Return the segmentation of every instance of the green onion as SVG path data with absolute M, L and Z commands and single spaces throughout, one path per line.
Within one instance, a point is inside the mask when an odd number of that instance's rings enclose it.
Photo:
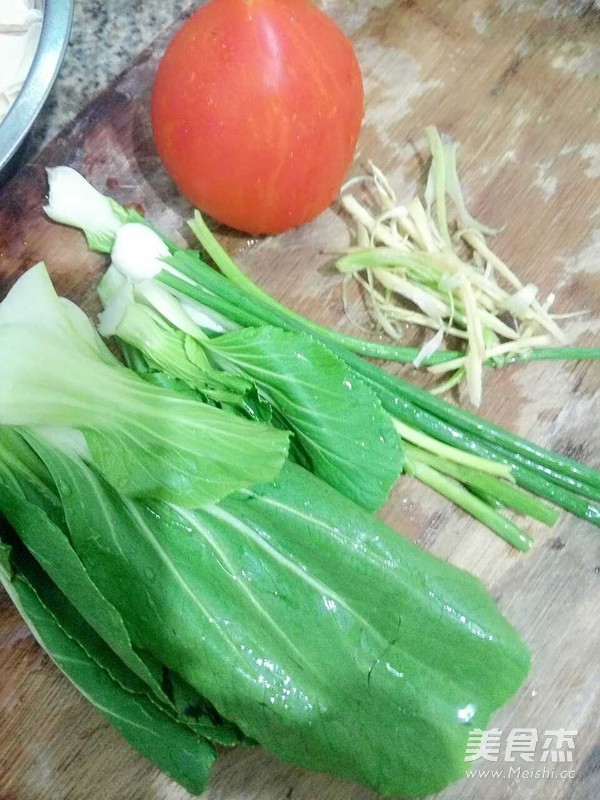
M 426 463 L 406 457 L 406 472 L 432 488 L 465 510 L 514 547 L 522 551 L 528 551 L 534 543 L 532 539 L 509 520 L 504 517 L 486 503 L 470 492 L 458 482 L 431 467 Z

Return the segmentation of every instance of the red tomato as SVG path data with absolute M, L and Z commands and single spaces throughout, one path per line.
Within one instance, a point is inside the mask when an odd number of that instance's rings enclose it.
M 301 225 L 322 212 L 333 200 L 352 161 L 363 116 L 363 85 L 359 66 L 351 43 L 330 18 L 308 0 L 211 0 L 195 12 L 170 43 L 158 68 L 152 99 L 152 124 L 157 151 L 178 187 L 198 208 L 231 227 L 254 233 L 275 233 Z

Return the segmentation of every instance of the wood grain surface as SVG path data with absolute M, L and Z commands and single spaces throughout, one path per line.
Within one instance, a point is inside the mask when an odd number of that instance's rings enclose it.
M 410 198 L 423 174 L 424 126 L 433 123 L 462 142 L 459 165 L 471 209 L 488 223 L 504 227 L 494 245 L 526 280 L 539 283 L 543 293 L 557 292 L 557 311 L 589 310 L 589 314 L 564 323 L 571 341 L 597 345 L 600 314 L 600 11 L 597 2 L 542 0 L 323 0 L 321 4 L 353 38 L 365 78 L 367 109 L 354 172 L 370 158 L 388 173 L 401 198 Z M 577 729 L 571 777 L 518 778 L 503 761 L 477 765 L 505 769 L 503 777 L 469 777 L 438 796 L 444 799 L 593 800 L 600 797 L 600 646 L 598 630 L 600 599 L 600 549 L 597 529 L 564 513 L 554 530 L 529 524 L 537 544 L 528 556 L 513 551 L 484 528 L 411 479 L 402 478 L 382 516 L 422 546 L 481 577 L 533 652 L 533 671 L 519 694 L 493 721 L 497 728 Z M 169 31 L 31 165 L 24 168 L 0 195 L 0 296 L 31 264 L 45 260 L 60 292 L 96 313 L 95 286 L 105 261 L 88 252 L 78 233 L 49 224 L 41 212 L 45 190 L 44 167 L 64 163 L 79 169 L 93 184 L 125 203 L 136 203 L 168 234 L 182 239 L 190 209 L 161 168 L 152 144 L 148 115 L 149 90 L 158 59 L 173 30 Z M 0 799 L 10 800 L 181 800 L 189 796 L 138 756 L 75 691 L 34 642 L 4 594 L 0 598 Z M 534 363 L 487 375 L 483 415 L 541 443 L 600 468 L 600 369 L 596 363 Z M 335 206 L 307 227 L 276 238 L 253 241 L 229 233 L 224 239 L 256 281 L 290 306 L 319 321 L 353 331 L 342 310 L 340 280 L 328 266 L 332 252 L 349 241 L 345 221 Z M 257 748 L 222 753 L 204 800 L 364 800 L 374 796 L 362 788 L 290 767 Z

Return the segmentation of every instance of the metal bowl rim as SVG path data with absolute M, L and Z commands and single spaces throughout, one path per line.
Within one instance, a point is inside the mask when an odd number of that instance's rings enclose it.
M 73 15 L 73 0 L 45 0 L 40 40 L 29 72 L 21 90 L 0 126 L 0 172 L 8 164 L 26 137 L 43 107 L 55 81 L 64 58 L 70 35 Z

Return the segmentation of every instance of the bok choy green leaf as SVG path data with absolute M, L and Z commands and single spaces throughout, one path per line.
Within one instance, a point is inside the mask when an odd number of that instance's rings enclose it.
M 259 391 L 281 414 L 286 424 L 295 434 L 307 456 L 310 471 L 368 510 L 378 510 L 386 501 L 390 491 L 402 471 L 402 449 L 390 417 L 382 408 L 376 395 L 322 344 L 306 336 L 267 326 L 259 328 L 248 328 L 214 337 L 203 345 L 217 365 L 252 380 Z
M 184 723 L 198 734 L 227 745 L 243 743 L 245 739 L 239 730 L 220 719 L 210 704 L 176 675 L 170 672 L 156 660 L 150 651 L 139 648 L 132 640 L 120 614 L 98 590 L 72 546 L 64 515 L 55 513 L 62 505 L 50 474 L 39 457 L 19 433 L 2 426 L 0 430 L 0 508 L 5 520 L 21 532 L 19 546 L 24 546 L 45 571 L 44 584 L 65 617 L 72 635 L 97 662 L 126 690 L 145 694 L 175 719 Z M 37 447 L 46 453 L 48 445 L 39 440 Z M 38 569 L 37 587 L 42 575 Z
M 0 505 L 6 519 L 13 527 L 21 532 L 20 539 L 57 586 L 70 601 L 76 603 L 80 613 L 88 623 L 110 646 L 123 662 L 140 680 L 144 681 L 159 698 L 167 700 L 160 683 L 162 676 L 162 668 L 160 664 L 137 651 L 119 614 L 100 592 L 88 575 L 83 564 L 61 528 L 48 517 L 39 498 L 39 493 L 31 484 L 6 445 L 14 446 L 14 439 L 19 435 L 0 426 L 0 456 L 3 462 L 3 475 L 7 470 L 7 465 L 13 464 L 13 474 L 24 491 L 20 494 L 19 489 L 0 483 Z
M 465 748 L 471 726 L 485 728 L 491 714 L 515 692 L 527 674 L 530 656 L 518 636 L 501 616 L 479 581 L 425 553 L 301 467 L 288 463 L 276 482 L 241 491 L 196 511 L 158 502 L 147 504 L 125 498 L 79 457 L 32 439 L 30 443 L 52 476 L 53 489 L 60 495 L 70 542 L 91 580 L 121 616 L 134 643 L 192 686 L 225 719 L 284 760 L 360 782 L 380 792 L 419 795 L 435 792 L 465 773 Z M 13 512 L 11 519 L 19 536 L 27 537 L 26 522 Z M 2 493 L 2 513 L 10 514 L 11 499 Z
M 193 794 L 200 794 L 206 786 L 216 754 L 214 746 L 185 725 L 180 724 L 143 694 L 135 690 L 135 677 L 121 663 L 115 678 L 115 660 L 112 653 L 86 624 L 18 543 L 9 544 L 7 535 L 0 525 L 0 580 L 35 637 L 54 662 L 82 694 L 123 736 L 140 753 Z M 83 637 L 89 650 L 80 643 Z

